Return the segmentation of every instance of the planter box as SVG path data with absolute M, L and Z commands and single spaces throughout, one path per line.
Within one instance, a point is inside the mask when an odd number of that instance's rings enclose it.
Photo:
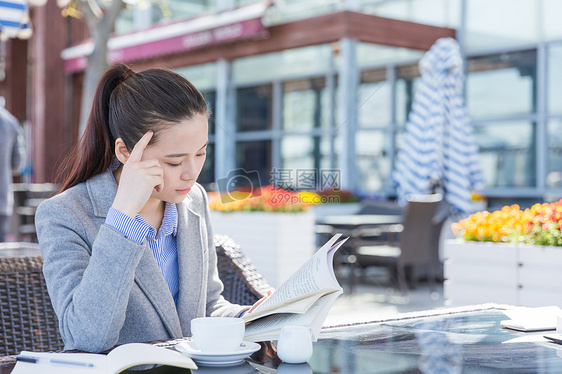
M 273 287 L 278 287 L 304 263 L 310 258 L 315 251 L 315 217 L 312 212 L 290 213 L 244 212 L 237 212 L 225 213 L 217 211 L 211 211 L 211 217 L 214 233 L 227 235 L 240 245 L 242 251 L 252 262 L 256 268 Z
M 538 306 L 557 305 L 562 307 L 562 286 L 558 276 L 562 267 L 562 248 L 514 244 L 467 242 L 460 240 L 446 240 L 444 247 L 444 274 L 445 278 L 444 287 L 444 295 L 448 305 L 455 306 L 486 303 L 503 303 L 512 305 L 531 306 Z

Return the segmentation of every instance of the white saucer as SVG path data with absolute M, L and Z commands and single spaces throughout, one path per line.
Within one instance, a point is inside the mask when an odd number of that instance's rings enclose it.
M 175 349 L 194 360 L 198 365 L 205 366 L 230 366 L 238 364 L 253 353 L 260 349 L 260 345 L 256 343 L 244 341 L 235 351 L 229 352 L 201 352 L 193 341 L 186 341 L 176 345 Z

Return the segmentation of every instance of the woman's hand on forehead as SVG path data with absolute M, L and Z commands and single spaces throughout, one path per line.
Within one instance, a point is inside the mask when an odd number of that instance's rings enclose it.
M 149 131 L 137 142 L 123 166 L 120 176 L 118 190 L 112 207 L 124 213 L 133 218 L 142 210 L 154 190 L 161 191 L 164 186 L 163 170 L 158 160 L 154 159 L 142 160 L 144 152 L 153 135 L 153 131 Z

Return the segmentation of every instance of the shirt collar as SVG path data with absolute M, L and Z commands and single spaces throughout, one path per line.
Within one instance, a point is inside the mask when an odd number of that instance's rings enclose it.
M 160 231 L 161 235 L 172 235 L 176 236 L 177 232 L 178 218 L 178 213 L 176 204 L 170 202 L 166 202 L 163 220 L 159 231 Z

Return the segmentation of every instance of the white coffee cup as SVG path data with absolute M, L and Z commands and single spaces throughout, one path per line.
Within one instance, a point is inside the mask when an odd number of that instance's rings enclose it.
M 203 352 L 221 353 L 222 352 L 231 352 L 237 349 L 243 341 L 245 330 L 245 324 L 243 319 L 232 317 L 204 317 L 200 318 L 196 318 L 191 321 L 191 331 L 193 340 L 198 348 Z
M 277 345 L 277 353 L 279 358 L 283 361 L 290 364 L 295 364 L 306 363 L 311 358 L 313 351 L 311 331 L 308 327 L 293 325 L 285 325 L 281 330 Z

